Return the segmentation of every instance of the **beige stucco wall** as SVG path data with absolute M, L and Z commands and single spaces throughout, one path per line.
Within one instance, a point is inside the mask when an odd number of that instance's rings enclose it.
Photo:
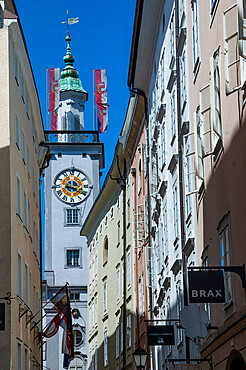
M 35 255 L 33 251 L 33 220 L 35 220 L 38 233 L 38 240 L 40 240 L 39 179 L 38 153 L 36 153 L 32 133 L 32 117 L 34 117 L 37 136 L 37 146 L 44 138 L 40 108 L 34 80 L 19 26 L 16 20 L 5 19 L 3 27 L 0 31 L 0 57 L 1 67 L 0 76 L 1 80 L 0 99 L 0 149 L 1 153 L 0 160 L 0 169 L 1 173 L 0 182 L 0 202 L 1 206 L 0 221 L 0 234 L 1 238 L 0 259 L 0 296 L 4 297 L 9 290 L 13 298 L 10 305 L 5 304 L 6 312 L 6 318 L 5 331 L 0 331 L 0 359 L 1 367 L 5 369 L 17 369 L 17 342 L 21 343 L 22 353 L 22 365 L 24 369 L 24 348 L 28 349 L 28 360 L 30 364 L 33 357 L 40 363 L 40 350 L 34 338 L 36 334 L 35 330 L 30 331 L 30 324 L 26 325 L 26 314 L 19 320 L 19 309 L 26 309 L 29 315 L 33 309 L 33 283 L 39 295 L 38 304 L 40 308 L 41 291 L 40 286 L 40 252 L 40 244 Z M 16 82 L 14 70 L 14 48 L 16 49 L 20 65 L 22 69 L 25 81 L 25 86 L 29 94 L 29 119 L 26 113 L 26 103 L 22 101 L 21 93 L 20 72 L 19 76 L 19 86 Z M 31 227 L 24 228 L 24 211 L 23 190 L 25 190 L 30 204 L 30 213 Z M 18 250 L 22 257 L 22 299 L 17 297 L 18 289 Z M 21 184 L 21 217 L 17 216 L 16 174 L 18 174 Z M 18 115 L 20 124 L 20 150 L 16 147 L 15 138 L 15 111 Z M 25 288 L 25 262 L 28 267 L 28 294 L 29 298 L 26 306 L 24 306 Z M 26 145 L 26 165 L 22 159 L 22 152 L 21 129 L 25 131 Z M 27 144 L 30 152 L 30 177 L 27 168 Z M 33 193 L 33 166 L 35 174 L 35 180 L 37 184 L 36 198 Z M 31 287 L 31 304 L 30 301 L 30 286 L 29 275 L 30 271 L 32 276 Z M 29 217 L 27 212 L 27 221 Z

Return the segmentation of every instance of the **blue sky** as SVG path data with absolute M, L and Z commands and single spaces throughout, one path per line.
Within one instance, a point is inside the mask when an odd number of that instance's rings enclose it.
M 59 0 L 51 0 L 47 2 L 28 0 L 14 0 L 20 17 L 38 90 L 44 124 L 46 125 L 46 68 L 64 67 L 63 57 L 66 51 L 65 37 L 66 33 L 66 25 L 60 23 L 66 20 L 67 8 L 71 17 L 79 17 L 79 23 L 70 26 L 71 44 L 71 49 L 75 59 L 74 65 L 78 72 L 84 88 L 89 94 L 85 109 L 85 129 L 89 130 L 93 129 L 93 101 L 92 97 L 93 87 L 93 69 L 106 68 L 108 81 L 109 124 L 107 132 L 100 135 L 100 141 L 105 142 L 105 161 L 104 178 L 113 158 L 114 150 L 125 117 L 129 96 L 127 81 L 134 16 L 136 0 L 117 1 L 113 0 L 97 0 L 91 1 L 77 0 L 71 1 Z
M 83 87 L 88 93 L 88 101 L 85 107 L 85 130 L 92 130 L 93 126 L 93 69 L 107 69 L 109 114 L 109 124 L 107 132 L 100 135 L 100 141 L 104 142 L 105 156 L 105 167 L 101 180 L 102 184 L 112 161 L 117 140 L 124 122 L 129 96 L 127 81 L 133 26 L 136 0 L 117 1 L 113 0 L 96 0 L 92 1 L 76 0 L 71 1 L 59 0 L 51 0 L 47 2 L 28 0 L 15 0 L 16 5 L 24 33 L 33 70 L 39 95 L 44 124 L 46 129 L 46 68 L 64 67 L 63 57 L 66 52 L 66 25 L 60 23 L 66 19 L 68 9 L 70 18 L 79 17 L 79 23 L 70 26 L 71 44 L 71 51 L 75 58 L 74 66 L 78 71 Z M 44 222 L 42 222 L 42 239 L 44 245 Z M 43 220 L 44 212 L 43 195 L 41 211 Z M 43 191 L 43 182 L 40 189 Z M 43 254 L 43 267 L 44 265 L 44 252 Z

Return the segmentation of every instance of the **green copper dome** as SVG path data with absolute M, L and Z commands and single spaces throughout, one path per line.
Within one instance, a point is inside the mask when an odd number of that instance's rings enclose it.
M 60 92 L 69 91 L 73 91 L 86 93 L 87 92 L 83 89 L 81 81 L 78 77 L 79 76 L 78 72 L 74 67 L 73 65 L 74 61 L 74 57 L 71 52 L 70 44 L 71 38 L 69 34 L 69 32 L 67 32 L 66 40 L 67 42 L 67 47 L 66 54 L 63 59 L 66 65 L 61 73 L 61 78 L 59 81 L 59 90 Z

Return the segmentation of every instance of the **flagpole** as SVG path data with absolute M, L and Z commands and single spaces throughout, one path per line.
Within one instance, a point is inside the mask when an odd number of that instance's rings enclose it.
M 52 298 L 46 302 L 38 312 L 33 316 L 31 318 L 26 324 L 26 325 L 36 317 L 43 309 L 45 307 L 61 292 L 67 285 L 69 285 L 68 281 Z

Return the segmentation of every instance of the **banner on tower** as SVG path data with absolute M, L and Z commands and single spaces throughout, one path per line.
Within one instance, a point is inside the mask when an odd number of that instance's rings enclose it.
M 108 126 L 108 114 L 107 93 L 107 84 L 106 69 L 103 69 L 99 70 L 95 70 L 95 81 L 96 89 L 95 93 L 96 97 L 97 113 L 98 129 L 99 133 L 102 133 L 106 131 Z
M 51 130 L 57 130 L 57 109 L 59 102 L 59 84 L 60 68 L 52 68 L 54 69 L 49 69 L 49 110 L 51 117 Z

